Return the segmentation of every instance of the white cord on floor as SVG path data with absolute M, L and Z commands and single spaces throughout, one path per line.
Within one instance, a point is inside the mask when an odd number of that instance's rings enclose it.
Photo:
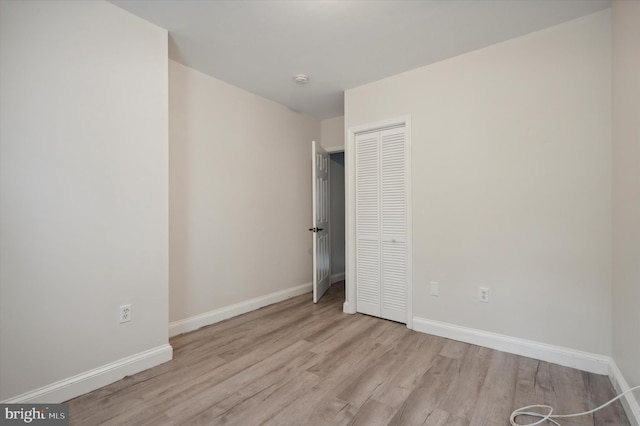
M 640 389 L 640 385 L 630 389 L 629 389 L 602 405 L 589 411 L 575 414 L 553 415 L 553 407 L 546 405 L 531 405 L 517 409 L 511 413 L 510 422 L 512 426 L 531 426 L 538 425 L 546 421 L 548 421 L 558 426 L 563 426 L 554 420 L 552 419 L 561 418 L 575 417 L 593 413 L 603 408 L 624 396 L 626 394 Z M 524 424 L 517 423 L 515 419 L 519 416 L 525 416 L 523 415 L 541 418 L 537 422 Z M 548 414 L 544 414 L 535 412 L 525 411 L 532 409 L 543 409 L 548 410 Z

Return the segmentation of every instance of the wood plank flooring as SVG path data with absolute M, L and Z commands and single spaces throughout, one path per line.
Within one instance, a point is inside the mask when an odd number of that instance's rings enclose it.
M 556 413 L 583 412 L 614 397 L 614 390 L 606 377 L 408 330 L 405 325 L 363 315 L 343 314 L 344 286 L 336 283 L 316 306 L 309 295 L 304 295 L 171 339 L 174 360 L 69 401 L 70 425 L 380 425 L 477 426 L 508 425 L 510 413 L 516 408 L 536 403 L 553 405 Z M 561 422 L 565 426 L 629 425 L 621 405 L 617 402 L 597 413 Z

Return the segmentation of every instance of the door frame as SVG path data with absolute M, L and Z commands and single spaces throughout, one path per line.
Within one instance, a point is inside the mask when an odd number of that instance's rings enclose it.
M 345 146 L 339 146 L 323 147 L 319 143 L 319 146 L 323 148 L 329 156 L 329 206 L 331 205 L 330 201 L 331 197 L 331 162 L 330 158 L 331 154 L 341 153 L 345 153 Z M 333 278 L 334 276 L 333 272 L 332 251 L 332 240 L 330 234 L 329 239 L 329 256 L 330 260 L 329 265 L 329 278 L 330 286 L 334 284 Z M 343 280 L 346 280 L 346 247 L 345 248 L 345 271 Z M 329 210 L 329 232 L 331 232 L 331 214 Z M 345 233 L 344 238 L 346 246 L 346 222 L 345 225 Z M 346 195 L 346 175 L 345 178 L 345 186 L 344 191 Z M 346 153 L 345 155 L 345 175 L 346 173 Z M 312 274 L 315 274 L 315 268 L 312 268 Z M 313 286 L 313 282 L 315 278 L 312 277 L 312 288 Z M 345 204 L 345 218 L 346 216 L 346 202 Z M 312 205 L 312 215 L 314 214 Z M 316 161 L 314 157 L 312 161 Z M 311 185 L 315 185 L 314 181 Z M 315 250 L 314 246 L 311 250 Z M 312 194 L 314 190 L 312 187 Z
M 405 126 L 406 140 L 406 154 L 405 163 L 406 167 L 407 219 L 407 310 L 406 327 L 413 330 L 412 289 L 413 285 L 412 276 L 412 229 L 411 142 L 411 116 L 402 116 L 386 120 L 349 127 L 346 132 L 345 159 L 345 195 L 346 199 L 345 208 L 346 217 L 345 226 L 345 242 L 346 246 L 345 257 L 345 301 L 343 305 L 343 312 L 355 315 L 357 303 L 356 272 L 356 255 L 355 174 L 355 139 L 357 134 L 361 133 L 381 130 L 392 127 Z

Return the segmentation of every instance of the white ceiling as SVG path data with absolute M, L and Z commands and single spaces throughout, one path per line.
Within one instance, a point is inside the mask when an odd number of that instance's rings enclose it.
M 287 106 L 292 109 L 323 119 L 343 115 L 343 94 L 345 90 L 563 22 L 610 7 L 611 0 L 298 0 L 109 0 L 114 4 L 170 31 L 170 58 L 224 81 Z M 310 81 L 307 86 L 295 85 L 293 76 L 299 73 L 308 74 Z

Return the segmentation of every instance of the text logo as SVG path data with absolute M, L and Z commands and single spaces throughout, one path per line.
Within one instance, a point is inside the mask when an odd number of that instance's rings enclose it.
M 0 404 L 0 426 L 9 425 L 19 425 L 58 426 L 69 426 L 68 404 Z

